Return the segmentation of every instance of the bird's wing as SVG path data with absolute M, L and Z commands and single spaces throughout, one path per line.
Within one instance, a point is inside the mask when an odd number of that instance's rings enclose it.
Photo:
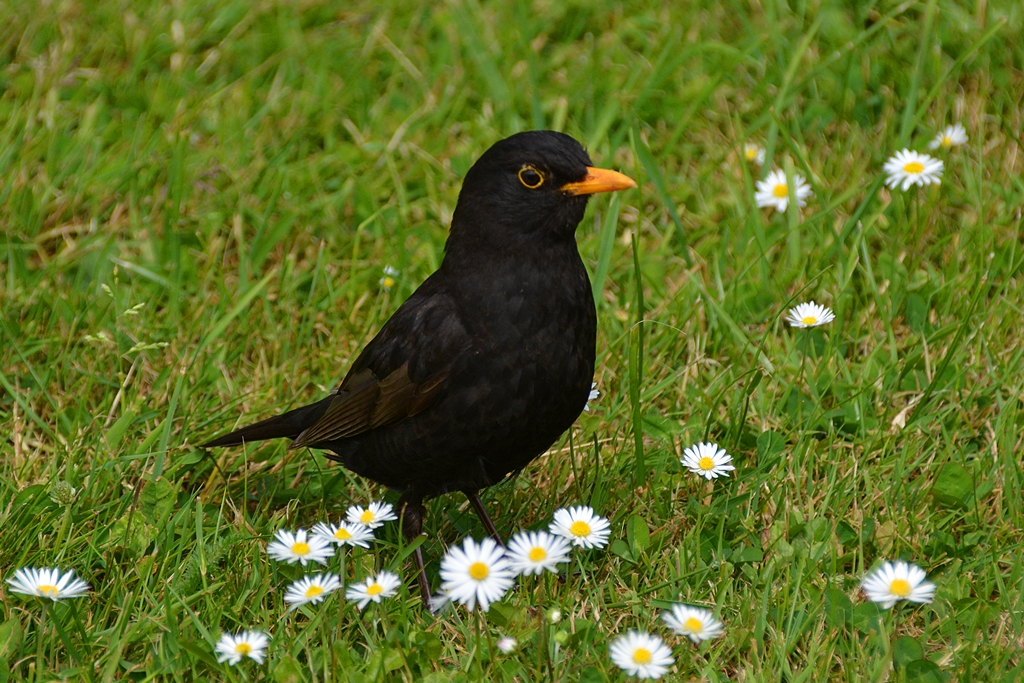
M 461 323 L 456 307 L 441 285 L 436 272 L 400 307 L 358 357 L 322 416 L 295 439 L 290 448 L 298 448 L 346 438 L 413 416 L 436 402 L 443 392 L 454 361 L 470 349 L 470 337 Z

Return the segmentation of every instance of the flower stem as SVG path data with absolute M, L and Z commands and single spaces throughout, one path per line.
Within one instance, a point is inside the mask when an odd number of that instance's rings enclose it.
M 545 667 L 549 673 L 548 679 L 552 681 L 553 677 L 551 674 L 552 668 L 548 644 L 548 638 L 547 611 L 544 601 L 544 582 L 547 577 L 538 577 L 535 604 L 538 611 L 538 646 L 537 644 L 538 671 L 544 671 Z
M 347 549 L 343 544 L 339 549 L 340 563 L 339 576 L 341 584 L 339 591 L 342 597 L 338 600 L 339 604 L 338 619 L 335 630 L 335 638 L 340 640 L 341 636 L 341 630 L 344 623 L 343 614 L 346 603 L 344 596 L 347 583 L 346 569 Z
M 802 331 L 801 348 L 801 359 L 799 375 L 803 377 L 805 383 L 810 393 L 810 385 L 806 368 L 807 349 L 810 333 L 809 328 Z M 803 397 L 803 391 L 797 387 L 797 410 L 798 422 L 802 425 L 804 420 L 803 409 L 804 404 Z
M 70 521 L 72 509 L 70 505 L 66 505 L 57 534 L 56 540 L 53 545 L 55 547 L 62 547 L 67 533 Z
M 473 614 L 473 645 L 470 651 L 470 656 L 468 670 L 472 673 L 474 661 L 477 663 L 477 675 L 476 680 L 483 680 L 483 667 L 480 661 L 480 647 L 481 641 L 480 637 L 481 627 L 481 617 L 479 609 L 474 609 Z
M 914 239 L 915 244 L 920 240 L 922 235 L 920 221 L 920 210 L 919 206 L 921 201 L 920 196 L 922 192 L 915 192 L 915 199 L 913 206 L 914 232 L 915 230 Z
M 36 671 L 47 671 L 46 667 L 44 666 L 43 649 L 44 636 L 47 630 L 46 626 L 50 612 L 48 608 L 44 608 L 39 617 L 38 628 L 36 636 L 36 643 L 37 647 L 36 658 Z

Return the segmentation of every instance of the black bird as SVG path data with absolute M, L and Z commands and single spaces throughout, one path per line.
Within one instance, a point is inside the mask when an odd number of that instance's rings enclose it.
M 406 300 L 359 355 L 339 387 L 327 398 L 226 434 L 203 445 L 216 448 L 275 438 L 292 438 L 291 448 L 319 448 L 352 471 L 403 492 L 399 502 L 403 533 L 411 541 L 422 532 L 425 499 L 453 491 L 464 491 L 491 536 L 502 542 L 477 493 L 516 472 L 547 450 L 582 412 L 591 389 L 595 361 L 596 314 L 591 285 L 574 238 L 590 194 L 636 187 L 636 182 L 617 172 L 593 167 L 586 151 L 573 137 L 549 130 L 518 133 L 492 145 L 467 172 L 452 220 L 442 265 Z M 414 554 L 424 601 L 430 598 L 420 549 Z

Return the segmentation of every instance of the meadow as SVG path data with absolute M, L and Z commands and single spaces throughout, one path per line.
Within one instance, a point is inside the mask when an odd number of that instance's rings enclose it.
M 674 651 L 673 681 L 1024 681 L 1024 537 L 1022 288 L 1024 177 L 1024 8 L 1017 0 L 581 2 L 175 0 L 54 0 L 0 5 L 0 681 L 629 681 L 608 656 L 611 639 L 632 629 L 658 634 Z M 557 577 L 527 578 L 485 614 L 455 606 L 435 616 L 422 608 L 414 585 L 360 611 L 338 591 L 319 604 L 286 612 L 284 588 L 310 569 L 272 561 L 265 548 L 276 531 L 339 521 L 348 506 L 397 497 L 308 450 L 287 451 L 284 442 L 207 452 L 196 445 L 234 426 L 318 399 L 337 385 L 361 346 L 438 265 L 463 174 L 487 146 L 515 132 L 545 127 L 579 138 L 596 163 L 636 178 L 639 189 L 592 198 L 577 241 L 593 282 L 599 320 L 596 400 L 552 451 L 483 496 L 502 534 L 546 527 L 557 508 L 587 504 L 610 521 L 610 545 L 576 553 Z M 937 587 L 933 603 L 883 609 L 860 591 L 866 573 L 896 558 L 919 565 Z M 430 500 L 424 548 L 434 582 L 445 548 L 486 533 L 461 494 Z M 351 583 L 384 568 L 411 579 L 410 550 L 393 522 L 329 567 Z M 92 589 L 84 596 L 53 603 L 13 592 L 9 578 L 25 566 L 73 569 Z M 944 160 L 941 183 L 904 190 L 885 186 L 885 160 L 906 147 Z M 724 623 L 724 635 L 697 645 L 668 631 L 659 615 L 675 602 L 707 607 Z M 774 168 L 806 179 L 814 195 L 782 212 L 756 206 L 756 184 Z M 705 481 L 680 465 L 684 448 L 715 441 L 734 457 L 731 476 Z M 221 633 L 268 632 L 266 662 L 218 663 L 214 648 Z M 837 319 L 809 330 L 785 323 L 787 310 L 809 299 L 832 308 Z M 961 122 L 969 141 L 949 149 L 927 149 L 939 130 Z M 763 165 L 746 159 L 746 142 L 765 147 Z M 495 646 L 506 635 L 519 643 L 508 655 Z

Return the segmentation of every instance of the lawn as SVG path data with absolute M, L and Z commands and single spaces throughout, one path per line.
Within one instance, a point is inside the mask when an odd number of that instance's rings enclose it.
M 0 5 L 0 681 L 624 681 L 608 652 L 613 639 L 633 629 L 657 635 L 674 651 L 668 681 L 1024 681 L 1024 477 L 1020 463 L 1024 416 L 1024 234 L 1024 9 L 1017 0 L 901 2 L 550 2 L 299 0 L 51 1 Z M 456 605 L 435 616 L 422 608 L 414 585 L 360 611 L 341 591 L 291 612 L 282 598 L 289 584 L 313 570 L 268 557 L 274 532 L 340 521 L 349 505 L 398 497 L 308 450 L 287 451 L 283 441 L 209 452 L 196 445 L 233 427 L 321 398 L 338 383 L 363 344 L 439 264 L 462 176 L 489 145 L 519 130 L 559 129 L 581 140 L 597 164 L 636 178 L 640 188 L 593 198 L 577 234 L 599 311 L 596 401 L 550 452 L 483 496 L 502 534 L 547 527 L 557 509 L 586 504 L 610 521 L 610 545 L 575 553 L 558 576 L 527 577 L 485 614 Z M 432 499 L 423 547 L 432 581 L 447 548 L 486 534 L 463 495 Z M 920 565 L 937 588 L 932 602 L 883 608 L 861 592 L 861 580 L 884 560 Z M 349 548 L 327 564 L 349 585 L 385 568 L 411 580 L 410 549 L 391 522 L 367 549 Z M 92 587 L 85 596 L 53 602 L 18 594 L 8 580 L 25 566 L 72 569 Z M 941 185 L 886 187 L 885 160 L 906 147 L 944 161 Z M 725 624 L 723 636 L 697 644 L 672 633 L 660 617 L 675 602 L 708 608 Z M 806 179 L 813 196 L 782 211 L 757 207 L 756 183 L 774 169 Z M 682 467 L 685 447 L 713 440 L 732 455 L 735 472 L 709 482 Z M 217 638 L 247 629 L 270 634 L 265 662 L 218 663 Z M 835 310 L 835 321 L 803 330 L 785 322 L 788 309 L 811 299 Z M 966 130 L 967 143 L 931 151 L 928 143 L 955 122 Z M 766 148 L 764 164 L 746 160 L 745 142 Z M 497 650 L 502 636 L 519 641 L 511 654 Z

